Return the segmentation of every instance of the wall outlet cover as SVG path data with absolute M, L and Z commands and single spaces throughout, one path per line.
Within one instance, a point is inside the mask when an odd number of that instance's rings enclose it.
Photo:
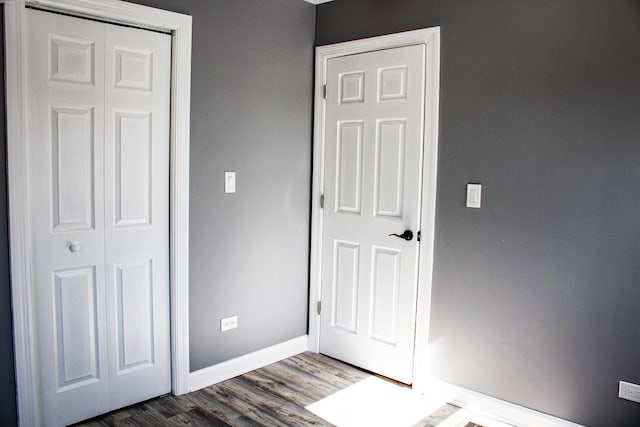
M 619 396 L 620 398 L 640 403 L 640 385 L 635 384 L 621 381 L 619 383 Z
M 229 317 L 223 318 L 220 321 L 220 326 L 221 332 L 222 332 L 237 328 L 237 316 L 233 316 Z

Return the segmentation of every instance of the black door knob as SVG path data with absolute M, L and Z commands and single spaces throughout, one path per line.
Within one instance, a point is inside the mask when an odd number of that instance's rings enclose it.
M 405 241 L 410 241 L 413 239 L 414 235 L 412 231 L 410 230 L 405 230 L 401 235 L 393 233 L 388 236 L 393 236 L 401 238 L 407 240 Z

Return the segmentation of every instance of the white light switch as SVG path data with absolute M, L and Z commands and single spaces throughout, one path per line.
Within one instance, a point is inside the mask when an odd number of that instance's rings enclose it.
M 225 193 L 235 193 L 236 191 L 236 172 L 232 171 L 229 171 L 225 172 L 225 182 L 224 186 L 225 190 Z
M 481 184 L 467 184 L 467 193 L 466 206 L 469 208 L 481 208 L 481 194 L 482 188 Z

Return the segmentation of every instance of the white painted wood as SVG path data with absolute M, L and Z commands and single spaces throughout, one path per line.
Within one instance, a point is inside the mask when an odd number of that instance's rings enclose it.
M 424 131 L 423 175 L 422 184 L 421 229 L 421 245 L 420 249 L 415 340 L 413 385 L 429 376 L 429 330 L 431 314 L 431 299 L 434 251 L 438 154 L 439 97 L 440 77 L 440 28 L 426 29 L 423 34 L 426 48 Z
M 312 4 L 316 5 L 328 2 L 334 0 L 303 0 L 305 1 Z
M 27 44 L 27 131 L 26 136 L 28 179 L 27 191 L 30 196 L 30 223 L 33 242 L 33 268 L 34 333 L 37 338 L 37 371 L 42 405 L 42 419 L 52 425 L 68 424 L 109 411 L 106 299 L 104 236 L 104 96 L 104 24 L 29 9 L 26 14 Z M 73 243 L 80 246 L 76 252 L 70 250 Z
M 522 427 L 584 427 L 579 424 L 546 414 L 518 405 L 457 386 L 433 379 L 429 379 L 421 383 L 418 387 L 414 386 L 414 390 L 433 398 L 448 402 L 472 412 L 512 425 Z
M 5 26 L 5 44 L 7 123 L 7 158 L 9 225 L 13 327 L 18 411 L 20 426 L 39 425 L 39 397 L 37 393 L 37 375 L 34 349 L 35 339 L 33 320 L 33 300 L 31 290 L 32 277 L 31 266 L 31 232 L 28 221 L 30 211 L 28 193 L 27 151 L 25 142 L 26 136 L 26 91 L 25 40 L 24 5 L 17 2 L 4 4 Z
M 417 45 L 329 59 L 327 66 L 327 88 L 325 136 L 324 181 L 325 207 L 323 212 L 322 293 L 323 306 L 320 329 L 320 352 L 406 383 L 412 381 L 419 241 L 414 237 L 410 242 L 390 235 L 408 230 L 417 235 L 419 228 L 422 165 L 424 70 L 424 45 Z
M 27 13 L 28 43 L 27 139 L 34 254 L 36 317 L 44 421 L 51 425 L 66 425 L 169 392 L 171 387 L 169 312 L 169 113 L 171 40 L 168 35 L 29 9 Z
M 216 365 L 190 373 L 190 391 L 195 391 L 232 378 L 304 352 L 308 350 L 308 336 L 304 335 L 279 344 L 274 345 L 221 363 Z
M 109 357 L 109 394 L 111 410 L 167 393 L 171 390 L 169 275 L 169 175 L 170 139 L 169 119 L 171 50 L 170 35 L 133 28 L 104 24 L 106 30 L 105 103 L 105 228 L 107 300 L 107 326 Z
M 181 15 L 183 19 L 173 27 L 166 27 L 172 30 L 171 130 L 170 179 L 170 270 L 171 293 L 172 389 L 174 394 L 179 395 L 189 392 L 189 218 L 189 181 L 191 62 L 192 28 L 191 18 Z
M 422 240 L 420 245 L 415 344 L 413 383 L 419 382 L 428 377 L 427 362 L 428 339 L 433 261 L 433 239 L 435 224 L 438 122 L 440 50 L 439 27 L 431 28 L 318 47 L 316 51 L 314 127 L 314 142 L 312 190 L 312 232 L 310 284 L 311 301 L 320 301 L 320 285 L 322 278 L 321 265 L 323 213 L 319 202 L 324 191 L 325 169 L 324 165 L 325 147 L 325 101 L 323 95 L 323 88 L 327 81 L 327 63 L 331 58 L 384 49 L 420 44 L 425 46 L 426 60 L 425 98 L 424 121 L 425 125 L 423 163 L 421 222 Z M 316 310 L 316 303 L 311 303 L 309 310 L 309 349 L 317 352 L 319 348 L 320 317 Z
M 26 3 L 45 10 L 59 11 L 82 17 L 98 17 L 104 21 L 169 32 L 189 29 L 181 27 L 191 21 L 191 17 L 180 14 L 118 0 L 27 0 Z
M 76 14 L 143 27 L 148 26 L 172 33 L 171 136 L 171 286 L 172 386 L 174 394 L 187 393 L 189 386 L 188 305 L 188 224 L 190 109 L 191 41 L 192 27 L 190 16 L 149 8 L 131 3 L 113 0 L 101 1 L 77 0 L 72 3 L 52 0 L 47 2 L 47 7 L 65 13 Z M 33 426 L 42 424 L 37 382 L 35 339 L 33 313 L 31 264 L 32 260 L 31 234 L 26 220 L 29 216 L 26 137 L 26 111 L 25 0 L 14 0 L 5 4 L 5 57 L 6 71 L 8 186 L 13 318 L 19 420 L 20 425 Z

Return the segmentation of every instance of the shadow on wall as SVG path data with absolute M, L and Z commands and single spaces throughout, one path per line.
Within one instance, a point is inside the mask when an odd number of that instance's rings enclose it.
M 0 426 L 12 426 L 17 425 L 17 413 L 16 404 L 13 341 L 13 337 L 9 265 L 8 232 L 6 178 L 6 145 L 5 114 L 5 105 L 3 101 L 0 105 Z M 0 10 L 0 32 L 2 39 L 0 46 L 0 57 L 4 58 L 4 6 Z M 4 99 L 4 65 L 0 69 L 0 99 Z

